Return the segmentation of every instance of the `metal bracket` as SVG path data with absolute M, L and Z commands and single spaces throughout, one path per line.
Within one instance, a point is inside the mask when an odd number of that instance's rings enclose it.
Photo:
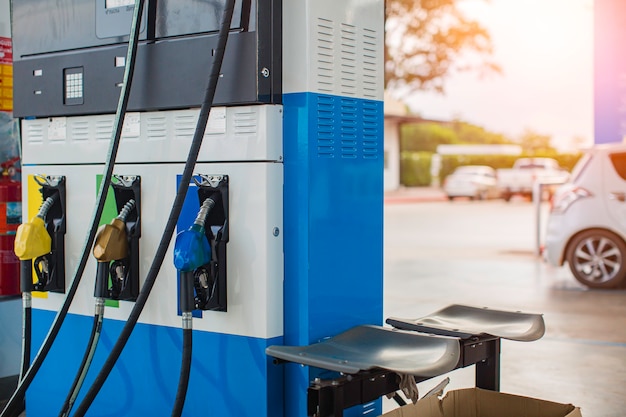
M 129 301 L 136 301 L 139 293 L 139 239 L 141 236 L 141 176 L 128 176 L 114 175 L 111 182 L 111 186 L 114 192 L 116 207 L 118 213 L 122 210 L 125 204 L 132 199 L 135 201 L 134 207 L 129 213 L 125 221 L 127 236 L 129 247 L 128 257 L 122 260 L 112 262 L 110 269 L 110 277 L 108 293 L 110 299 Z
M 324 379 L 316 378 L 309 387 L 307 393 L 307 415 L 314 417 L 343 417 L 343 410 L 361 404 L 366 404 L 382 396 L 396 392 L 399 388 L 399 377 L 395 372 L 380 369 L 364 371 L 351 375 L 344 375 L 331 379 Z M 461 346 L 461 356 L 455 370 L 476 364 L 475 387 L 497 391 L 500 387 L 500 338 L 491 336 L 473 336 L 466 339 L 458 339 Z M 431 379 L 429 377 L 414 376 L 416 383 Z M 284 361 L 276 361 L 276 363 L 284 363 Z
M 216 203 L 205 221 L 205 232 L 211 247 L 212 259 L 209 264 L 204 265 L 194 272 L 194 286 L 196 295 L 195 300 L 196 308 L 201 310 L 222 311 L 227 311 L 227 244 L 229 240 L 229 177 L 225 175 L 201 175 L 193 178 L 197 186 L 200 205 L 209 197 Z

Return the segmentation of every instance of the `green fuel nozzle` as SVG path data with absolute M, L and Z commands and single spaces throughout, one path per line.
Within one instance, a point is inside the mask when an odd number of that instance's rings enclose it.
M 126 226 L 126 220 L 129 214 L 135 206 L 135 201 L 131 199 L 124 206 L 117 217 L 112 220 L 109 224 L 102 225 L 99 229 L 96 236 L 93 252 L 94 257 L 98 260 L 97 267 L 95 289 L 94 294 L 96 298 L 106 298 L 110 295 L 108 286 L 109 282 L 110 264 L 113 261 L 118 261 L 124 259 L 128 256 L 129 248 Z M 114 272 L 123 279 L 123 273 Z
M 93 251 L 94 257 L 100 262 L 110 262 L 116 260 L 124 259 L 127 255 L 128 251 L 128 244 L 126 226 L 126 220 L 128 215 L 135 205 L 135 201 L 131 199 L 124 206 L 117 217 L 112 220 L 109 224 L 102 225 L 99 229 L 97 233 Z

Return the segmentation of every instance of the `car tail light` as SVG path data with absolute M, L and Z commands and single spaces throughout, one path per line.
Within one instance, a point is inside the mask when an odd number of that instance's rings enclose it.
M 593 194 L 589 191 L 584 188 L 580 187 L 576 187 L 566 191 L 558 193 L 554 196 L 551 202 L 551 206 L 550 211 L 553 213 L 562 213 L 566 211 L 573 203 L 583 198 L 591 197 Z

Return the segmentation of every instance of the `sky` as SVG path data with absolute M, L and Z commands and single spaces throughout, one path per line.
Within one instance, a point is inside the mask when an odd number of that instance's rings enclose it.
M 573 150 L 578 146 L 571 141 L 575 137 L 584 138 L 583 146 L 593 143 L 593 0 L 459 0 L 459 4 L 468 16 L 480 22 L 491 34 L 493 46 L 493 59 L 502 69 L 502 73 L 480 79 L 476 73 L 455 74 L 445 83 L 446 94 L 418 92 L 404 98 L 412 112 L 427 118 L 445 120 L 457 118 L 516 139 L 527 129 L 552 137 L 552 144 L 561 150 Z

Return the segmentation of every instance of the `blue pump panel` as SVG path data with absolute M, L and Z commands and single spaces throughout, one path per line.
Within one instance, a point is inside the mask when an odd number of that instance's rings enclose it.
M 261 415 L 282 417 L 282 400 L 276 397 L 282 390 L 282 370 L 265 355 L 265 347 L 282 342 L 282 337 L 267 340 L 240 336 L 194 331 L 192 369 L 183 416 L 228 416 L 257 417 Z M 180 369 L 182 334 L 180 329 L 139 323 L 101 391 L 115 395 L 98 395 L 86 416 L 94 417 L 142 416 L 165 417 L 170 415 L 175 396 Z M 28 416 L 48 416 L 57 415 L 67 394 L 87 344 L 92 317 L 69 314 L 49 355 L 27 393 Z M 107 356 L 124 325 L 123 321 L 105 319 L 101 338 L 91 367 L 76 404 L 81 401 Z M 33 309 L 33 353 L 40 346 L 55 315 L 52 311 Z
M 337 334 L 359 324 L 382 324 L 383 291 L 383 102 L 310 93 L 296 93 L 284 95 L 284 175 L 285 319 L 285 345 L 306 345 Z M 306 386 L 320 371 L 287 364 L 285 397 L 287 414 L 291 416 L 306 415 Z M 363 415 L 365 410 L 361 408 L 345 415 Z M 373 408 L 377 411 L 381 415 L 379 404 Z

